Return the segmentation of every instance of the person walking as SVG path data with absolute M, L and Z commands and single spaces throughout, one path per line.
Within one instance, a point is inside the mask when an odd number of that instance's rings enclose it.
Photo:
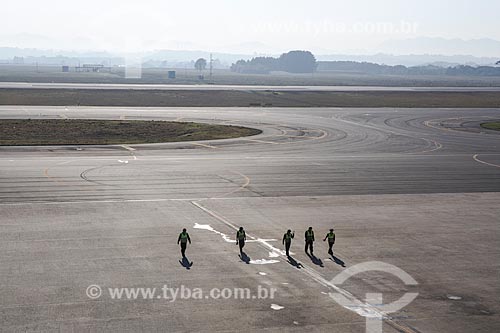
M 333 227 L 330 231 L 325 237 L 323 241 L 326 241 L 328 238 L 328 243 L 329 247 L 328 254 L 333 255 L 333 251 L 332 248 L 335 243 L 335 238 L 336 236 L 334 232 L 334 231 Z
M 189 235 L 186 230 L 185 227 L 179 235 L 177 243 L 178 245 L 180 242 L 181 248 L 181 253 L 183 258 L 185 258 L 185 252 L 187 247 L 187 243 L 188 241 L 191 245 L 191 240 Z
M 312 228 L 313 227 L 309 227 L 307 231 L 306 229 L 305 236 L 305 252 L 307 253 L 309 247 L 310 253 L 312 256 L 313 254 L 313 244 L 315 240 L 314 237 L 314 232 Z
M 291 246 L 291 242 L 294 237 L 294 231 L 293 233 L 290 229 L 284 234 L 282 242 L 285 246 L 286 252 L 286 256 L 289 257 L 289 251 Z
M 236 244 L 239 245 L 240 253 L 242 256 L 243 254 L 243 248 L 245 244 L 246 238 L 246 234 L 243 228 L 244 227 L 240 227 L 236 235 Z

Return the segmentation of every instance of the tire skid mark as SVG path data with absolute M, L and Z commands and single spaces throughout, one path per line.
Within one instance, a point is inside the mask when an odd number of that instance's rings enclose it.
M 105 167 L 116 166 L 115 164 L 109 164 L 107 165 L 103 165 L 87 169 L 80 173 L 80 178 L 88 182 L 93 183 L 99 185 L 107 186 L 112 187 L 119 187 L 121 186 L 107 184 L 94 180 L 88 178 L 88 175 L 90 172 L 105 168 Z

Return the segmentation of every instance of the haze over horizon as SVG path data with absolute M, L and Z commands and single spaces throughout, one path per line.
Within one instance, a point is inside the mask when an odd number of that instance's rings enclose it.
M 500 9 L 500 3 L 486 0 L 470 1 L 436 1 L 425 0 L 415 3 L 392 0 L 374 2 L 358 0 L 348 2 L 340 1 L 311 0 L 307 2 L 276 0 L 271 3 L 259 0 L 249 3 L 243 8 L 228 0 L 215 0 L 210 2 L 194 0 L 189 2 L 149 0 L 138 3 L 134 1 L 106 1 L 88 0 L 80 4 L 77 10 L 66 1 L 58 0 L 45 0 L 41 6 L 40 1 L 26 0 L 3 4 L 3 14 L 0 23 L 0 46 L 69 50 L 100 50 L 114 52 L 137 52 L 158 49 L 189 50 L 208 50 L 231 53 L 279 53 L 294 49 L 306 49 L 318 54 L 340 53 L 349 54 L 372 54 L 382 52 L 395 54 L 430 53 L 447 55 L 464 54 L 487 57 L 500 55 L 500 24 L 496 16 Z

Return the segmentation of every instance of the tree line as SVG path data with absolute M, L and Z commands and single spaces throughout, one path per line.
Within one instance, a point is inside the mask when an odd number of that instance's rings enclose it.
M 292 51 L 282 54 L 279 58 L 269 57 L 256 57 L 249 60 L 239 60 L 235 63 L 231 65 L 231 71 L 240 73 L 253 74 L 267 74 L 273 71 L 282 71 L 292 73 L 311 73 L 315 71 L 317 66 L 317 62 L 316 59 L 312 53 L 308 51 Z
M 443 67 L 431 65 L 407 67 L 402 65 L 390 66 L 366 62 L 344 61 L 322 61 L 318 63 L 318 71 L 339 71 L 368 74 L 407 75 L 439 75 L 462 76 L 500 76 L 500 67 L 486 66 L 476 66 L 462 65 L 446 67 Z

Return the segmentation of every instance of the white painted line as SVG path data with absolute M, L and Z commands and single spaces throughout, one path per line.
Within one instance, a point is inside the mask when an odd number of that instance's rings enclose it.
M 284 307 L 277 304 L 272 304 L 271 307 L 271 309 L 275 310 L 279 310 L 284 309 Z
M 111 200 L 90 200 L 68 201 L 36 201 L 28 202 L 30 201 L 20 202 L 4 203 L 0 203 L 0 206 L 9 206 L 32 205 L 65 205 L 69 204 L 74 205 L 103 203 L 124 203 L 147 202 L 157 202 L 180 201 L 197 201 L 207 199 L 205 198 L 158 198 L 156 199 L 133 199 Z
M 214 149 L 218 149 L 220 148 L 211 145 L 194 142 L 191 142 L 190 144 L 203 147 L 206 148 Z
M 321 276 L 317 271 L 307 266 L 302 264 L 302 268 L 300 272 L 304 273 L 323 286 L 328 287 L 350 300 L 350 304 L 355 304 L 355 307 L 343 307 L 354 312 L 364 317 L 370 317 L 383 318 L 388 321 L 390 321 L 384 313 L 375 307 L 368 303 L 362 302 L 349 292 L 335 285 Z M 216 219 L 221 222 L 234 229 L 235 230 L 240 230 L 235 225 L 225 218 L 192 200 L 192 204 Z M 280 253 L 282 257 L 286 257 L 284 251 L 276 248 L 267 242 L 262 240 L 257 244 L 276 253 Z M 258 239 L 251 235 L 247 231 L 246 236 L 252 239 Z M 392 324 L 396 325 L 398 324 L 391 321 Z
M 137 150 L 127 145 L 121 145 L 119 146 L 129 151 L 134 151 Z
M 268 264 L 279 263 L 279 261 L 278 260 L 266 259 L 258 259 L 254 260 L 250 260 L 249 263 L 251 264 L 264 265 Z
M 196 223 L 195 224 L 193 227 L 194 229 L 198 229 L 205 230 L 215 233 L 221 236 L 226 242 L 231 243 L 235 242 L 232 238 L 228 236 L 228 235 L 216 230 L 208 224 L 204 225 Z
M 435 147 L 436 148 L 426 151 L 423 152 L 432 152 L 440 149 L 444 146 L 442 144 L 434 140 L 428 140 L 434 143 Z
M 273 144 L 275 145 L 280 144 L 282 143 L 267 141 L 252 139 L 243 139 L 244 141 L 248 141 L 252 142 L 268 144 Z
M 481 160 L 478 158 L 478 154 L 475 154 L 473 157 L 474 160 L 479 163 L 494 167 L 500 168 L 500 165 L 495 164 L 486 162 Z
M 224 218 L 220 216 L 208 209 L 204 207 L 195 201 L 192 201 L 191 203 L 198 208 L 202 210 L 216 219 L 222 222 L 236 231 L 240 230 L 239 229 L 239 228 L 234 225 L 230 222 Z M 247 234 L 248 237 L 254 239 L 256 238 Z

